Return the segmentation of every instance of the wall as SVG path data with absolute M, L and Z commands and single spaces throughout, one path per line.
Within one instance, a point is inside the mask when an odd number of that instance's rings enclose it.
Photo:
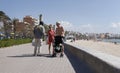
M 83 50 L 82 49 L 71 45 L 72 44 L 65 43 L 65 49 L 66 49 L 72 53 L 72 54 L 76 56 L 80 59 L 84 61 L 94 70 L 95 70 L 95 73 L 120 73 L 120 69 L 117 67 L 116 67 L 109 63 L 104 61 L 104 59 L 101 59 L 97 56 L 96 56 L 93 54 L 87 51 L 87 52 Z

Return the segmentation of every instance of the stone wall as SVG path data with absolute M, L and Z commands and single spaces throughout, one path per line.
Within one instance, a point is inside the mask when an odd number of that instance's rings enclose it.
M 76 56 L 80 59 L 86 62 L 95 72 L 96 73 L 120 73 L 120 69 L 114 66 L 113 66 L 110 64 L 99 58 L 94 55 L 91 54 L 91 53 L 84 51 L 77 47 L 71 45 L 67 43 L 65 43 L 65 50 L 66 48 L 69 52 L 70 50 L 70 53 Z

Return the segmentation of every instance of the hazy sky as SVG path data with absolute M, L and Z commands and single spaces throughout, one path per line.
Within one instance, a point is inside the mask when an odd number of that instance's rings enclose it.
M 104 32 L 104 33 L 108 32 L 113 33 L 120 33 L 120 0 L 0 0 L 0 10 L 5 12 L 10 18 L 19 18 L 21 21 L 23 17 L 27 15 L 30 15 L 35 18 L 38 18 L 39 14 L 43 14 L 43 19 L 44 23 L 49 24 L 54 24 L 57 22 L 55 21 L 60 21 L 66 30 L 70 30 L 82 32 L 96 32 L 100 33 Z

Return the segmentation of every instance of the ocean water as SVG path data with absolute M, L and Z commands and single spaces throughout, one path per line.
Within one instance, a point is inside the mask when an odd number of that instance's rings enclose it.
M 120 39 L 104 39 L 101 41 L 107 42 L 111 42 L 112 43 L 117 42 L 115 43 L 120 43 Z

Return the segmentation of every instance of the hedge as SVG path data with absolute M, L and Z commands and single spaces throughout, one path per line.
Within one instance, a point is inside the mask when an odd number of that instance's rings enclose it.
M 0 48 L 3 47 L 7 47 L 15 45 L 23 44 L 32 42 L 32 39 L 27 38 L 25 39 L 6 39 L 0 40 Z

